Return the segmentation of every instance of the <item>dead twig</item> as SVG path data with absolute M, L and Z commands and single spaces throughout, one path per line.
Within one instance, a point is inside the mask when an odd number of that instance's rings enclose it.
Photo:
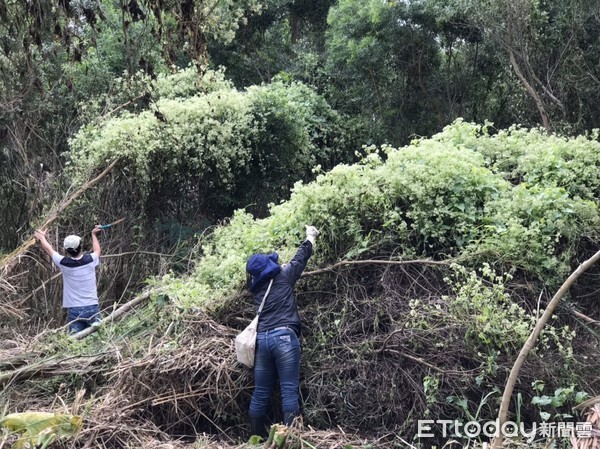
M 369 260 L 361 260 L 351 261 L 349 260 L 341 261 L 330 266 L 320 269 L 303 273 L 301 277 L 312 276 L 330 272 L 343 266 L 370 265 L 412 265 L 416 264 L 433 265 L 441 265 L 446 266 L 450 264 L 450 261 L 437 261 L 425 259 L 417 260 L 408 260 L 404 261 L 400 260 L 376 260 L 371 259 Z
M 576 311 L 572 311 L 573 314 L 587 323 L 592 325 L 599 326 L 600 326 L 600 321 L 594 319 L 580 312 Z

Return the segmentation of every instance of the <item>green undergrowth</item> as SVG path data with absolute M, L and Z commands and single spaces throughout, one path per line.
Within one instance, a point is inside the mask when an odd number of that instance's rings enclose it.
M 328 172 L 319 174 L 313 183 L 296 183 L 289 201 L 271 205 L 268 217 L 259 220 L 243 210 L 238 210 L 230 220 L 200 241 L 202 254 L 193 273 L 185 280 L 167 276 L 162 282 L 170 287 L 170 295 L 183 305 L 212 304 L 243 287 L 245 262 L 251 253 L 277 250 L 284 261 L 289 259 L 302 239 L 305 224 L 315 225 L 322 231 L 311 266 L 315 267 L 350 259 L 386 258 L 401 259 L 427 258 L 459 261 L 464 264 L 478 266 L 485 263 L 500 271 L 520 270 L 550 288 L 556 288 L 571 271 L 577 245 L 596 234 L 599 222 L 597 201 L 600 196 L 582 196 L 576 192 L 593 192 L 598 179 L 590 174 L 589 164 L 598 166 L 597 141 L 580 137 L 571 139 L 547 136 L 536 130 L 513 129 L 490 136 L 484 127 L 458 121 L 433 138 L 418 140 L 403 148 L 367 147 L 361 162 L 351 165 L 339 165 Z M 567 152 L 570 141 L 587 158 L 588 164 L 565 164 L 573 173 L 555 179 L 551 168 L 542 178 L 539 166 L 527 166 L 530 151 L 537 154 L 555 142 L 561 143 L 565 160 L 573 156 Z M 536 171 L 537 182 L 529 182 L 531 171 Z M 564 183 L 569 178 L 578 186 Z
M 511 284 L 512 277 L 509 273 L 496 274 L 486 262 L 479 270 L 469 270 L 462 265 L 452 264 L 451 275 L 443 279 L 450 290 L 438 300 L 433 301 L 429 298 L 414 298 L 410 300 L 410 309 L 406 327 L 412 329 L 421 329 L 434 333 L 437 329 L 452 328 L 459 329 L 457 339 L 440 340 L 436 342 L 436 348 L 451 351 L 457 340 L 462 339 L 474 360 L 478 360 L 484 368 L 480 382 L 486 375 L 495 375 L 498 368 L 497 361 L 503 357 L 516 355 L 525 343 L 537 321 L 538 315 L 512 297 L 508 288 Z M 540 338 L 535 355 L 543 357 L 543 353 L 556 350 L 566 363 L 573 361 L 572 342 L 575 335 L 570 326 L 555 322 L 556 316 L 546 327 Z

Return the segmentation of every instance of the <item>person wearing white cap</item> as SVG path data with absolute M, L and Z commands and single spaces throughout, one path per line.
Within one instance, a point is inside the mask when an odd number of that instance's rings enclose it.
M 46 230 L 36 230 L 34 236 L 40 243 L 45 252 L 49 255 L 56 266 L 61 270 L 63 279 L 63 308 L 66 308 L 69 324 L 69 333 L 76 333 L 86 328 L 97 324 L 100 320 L 100 313 L 96 282 L 95 268 L 100 264 L 101 248 L 97 235 L 102 229 L 97 225 L 92 231 L 92 253 L 82 253 L 81 237 L 74 235 L 67 236 L 64 240 L 63 246 L 68 255 L 63 257 L 48 243 Z

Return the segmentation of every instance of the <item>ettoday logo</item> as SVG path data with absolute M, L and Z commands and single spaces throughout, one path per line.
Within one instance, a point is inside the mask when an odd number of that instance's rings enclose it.
M 481 437 L 494 438 L 502 435 L 507 438 L 523 438 L 529 443 L 533 442 L 535 437 L 569 437 L 573 435 L 583 438 L 591 436 L 592 424 L 588 422 L 554 422 L 532 423 L 529 429 L 525 429 L 525 424 L 508 421 L 500 425 L 498 419 L 481 423 L 477 421 L 462 422 L 457 420 L 442 419 L 438 420 L 419 420 L 417 438 L 447 437 L 472 439 Z

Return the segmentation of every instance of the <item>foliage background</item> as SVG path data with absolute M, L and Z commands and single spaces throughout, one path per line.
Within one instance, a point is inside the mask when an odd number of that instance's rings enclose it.
M 310 270 L 346 261 L 359 262 L 309 276 L 300 283 L 299 303 L 306 325 L 303 373 L 303 408 L 308 422 L 324 429 L 340 426 L 376 439 L 391 432 L 413 438 L 417 416 L 493 419 L 506 374 L 539 313 L 565 277 L 597 248 L 600 153 L 597 124 L 599 6 L 593 1 L 357 1 L 277 0 L 233 2 L 104 0 L 59 2 L 42 0 L 0 4 L 0 253 L 10 253 L 71 193 L 116 159 L 115 169 L 58 217 L 50 231 L 55 248 L 69 232 L 87 236 L 95 224 L 127 219 L 101 237 L 105 259 L 98 276 L 106 313 L 150 287 L 163 289 L 135 314 L 79 344 L 52 330 L 64 323 L 59 278 L 36 248 L 12 259 L 0 272 L 2 350 L 37 354 L 42 365 L 47 357 L 83 357 L 120 351 L 125 357 L 108 355 L 94 370 L 78 369 L 29 384 L 16 383 L 0 393 L 0 406 L 51 409 L 56 398 L 76 403 L 75 391 L 85 388 L 86 418 L 99 424 L 88 437 L 99 444 L 132 444 L 134 427 L 148 439 L 210 433 L 242 435 L 252 379 L 237 367 L 227 349 L 231 335 L 253 315 L 244 291 L 244 262 L 252 252 L 278 250 L 283 260 L 292 256 L 308 222 L 323 230 Z M 581 318 L 598 319 L 594 302 L 598 287 L 596 267 L 575 286 L 547 329 L 521 377 L 515 419 L 564 419 L 571 406 L 599 392 L 593 361 L 597 356 L 597 330 Z M 110 435 L 116 409 L 123 425 Z M 153 367 L 170 364 L 168 379 Z M 124 402 L 145 404 L 141 410 L 131 410 Z M 207 388 L 200 379 L 219 379 Z M 201 353 L 185 350 L 203 344 Z

